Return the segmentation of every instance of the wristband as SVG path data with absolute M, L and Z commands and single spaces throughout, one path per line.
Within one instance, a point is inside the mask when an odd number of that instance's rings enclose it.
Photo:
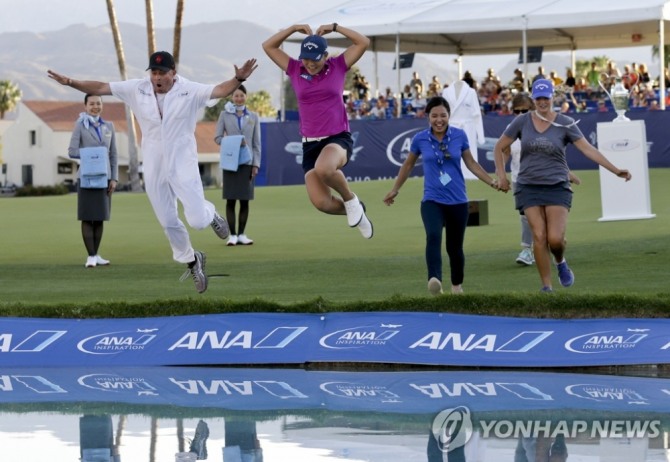
M 337 25 L 337 23 L 333 23 L 333 32 L 336 32 L 337 30 L 338 23 Z
M 246 79 L 237 77 L 236 75 L 235 78 L 239 83 L 242 83 L 246 81 Z

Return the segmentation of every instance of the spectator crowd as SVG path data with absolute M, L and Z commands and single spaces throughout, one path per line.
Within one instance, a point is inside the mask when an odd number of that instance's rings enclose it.
M 620 70 L 614 61 L 609 61 L 601 68 L 596 61 L 592 61 L 588 70 L 582 75 L 575 75 L 571 69 L 567 69 L 564 76 L 559 76 L 555 69 L 548 72 L 540 65 L 532 78 L 526 78 L 521 69 L 515 69 L 510 80 L 505 84 L 492 67 L 488 69 L 486 76 L 478 82 L 469 71 L 465 71 L 461 79 L 477 92 L 482 114 L 505 115 L 512 114 L 511 106 L 513 97 L 518 93 L 526 91 L 537 78 L 551 79 L 556 89 L 555 105 L 557 110 L 564 113 L 607 112 L 614 110 L 607 94 L 617 82 L 621 82 L 630 93 L 629 111 L 647 111 L 660 110 L 659 78 L 652 79 L 644 63 L 633 63 L 624 65 Z M 415 70 L 410 81 L 404 87 L 400 94 L 394 94 L 390 87 L 386 87 L 385 91 L 375 96 L 371 95 L 370 83 L 359 72 L 355 73 L 353 79 L 353 90 L 345 96 L 347 110 L 350 120 L 361 119 L 376 120 L 403 117 L 409 118 L 424 117 L 425 106 L 431 97 L 440 95 L 450 84 L 442 84 L 438 76 L 433 76 L 426 84 Z M 665 106 L 670 108 L 670 95 L 667 91 L 670 87 L 670 72 L 667 67 L 664 74 L 666 94 L 665 99 Z

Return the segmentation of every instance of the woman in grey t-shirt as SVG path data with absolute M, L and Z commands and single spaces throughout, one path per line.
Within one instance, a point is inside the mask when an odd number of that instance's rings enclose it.
M 517 188 L 514 192 L 516 207 L 526 215 L 532 231 L 535 262 L 543 285 L 542 292 L 553 292 L 552 286 L 550 253 L 553 254 L 561 285 L 567 288 L 574 283 L 574 275 L 564 258 L 567 217 L 571 206 L 572 196 L 569 179 L 569 170 L 566 158 L 566 146 L 571 143 L 590 159 L 619 177 L 629 181 L 632 175 L 626 170 L 618 169 L 597 149 L 588 142 L 573 119 L 553 111 L 553 83 L 545 78 L 533 81 L 532 94 L 536 107 L 535 111 L 519 116 L 512 121 L 498 141 L 494 149 L 496 169 L 500 190 L 509 191 L 510 185 L 505 171 L 504 152 L 517 139 L 521 140 L 520 170 L 517 179 Z

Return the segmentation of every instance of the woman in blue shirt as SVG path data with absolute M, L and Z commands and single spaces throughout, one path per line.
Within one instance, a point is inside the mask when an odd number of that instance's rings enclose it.
M 492 187 L 498 189 L 497 182 L 475 160 L 470 150 L 466 133 L 462 129 L 449 126 L 450 108 L 448 102 L 442 97 L 435 97 L 430 99 L 426 106 L 426 113 L 430 127 L 418 133 L 412 140 L 409 154 L 400 169 L 392 189 L 383 199 L 387 205 L 393 204 L 402 186 L 408 178 L 417 161 L 421 155 L 424 172 L 424 193 L 421 205 L 421 214 L 426 234 L 426 246 L 425 255 L 428 273 L 428 290 L 434 295 L 442 294 L 442 257 L 441 252 L 442 228 L 446 228 L 446 248 L 450 263 L 452 294 L 463 293 L 462 284 L 464 277 L 464 258 L 463 245 L 468 216 L 468 201 L 464 177 L 461 168 L 461 160 L 474 175 Z

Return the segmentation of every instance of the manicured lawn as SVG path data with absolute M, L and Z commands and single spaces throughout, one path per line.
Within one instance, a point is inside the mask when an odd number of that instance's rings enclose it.
M 178 279 L 185 267 L 172 261 L 170 248 L 144 194 L 118 193 L 113 198 L 112 222 L 107 222 L 100 254 L 112 261 L 110 267 L 84 268 L 86 256 L 76 215 L 76 195 L 33 198 L 0 198 L 0 307 L 67 306 L 76 311 L 76 307 L 97 304 L 150 304 L 160 299 L 180 302 L 186 314 L 190 305 L 264 302 L 288 305 L 322 300 L 324 304 L 391 302 L 405 298 L 424 300 L 434 305 L 427 292 L 424 258 L 424 233 L 419 214 L 422 179 L 411 179 L 403 188 L 394 206 L 386 207 L 381 201 L 393 182 L 379 181 L 352 184 L 354 190 L 365 202 L 376 232 L 373 240 L 365 241 L 356 229 L 347 228 L 345 217 L 327 216 L 316 211 L 309 202 L 303 186 L 257 188 L 246 233 L 256 242 L 251 246 L 226 247 L 209 229 L 191 232 L 194 247 L 205 252 L 210 282 L 208 292 L 198 295 L 190 278 L 181 284 Z M 597 170 L 578 172 L 584 184 L 575 187 L 574 206 L 569 219 L 567 257 L 576 275 L 576 284 L 570 289 L 560 288 L 556 276 L 557 296 L 614 296 L 667 297 L 670 254 L 670 170 L 653 168 L 650 173 L 652 209 L 656 219 L 600 223 L 600 189 Z M 466 276 L 464 288 L 467 295 L 537 298 L 540 284 L 535 267 L 521 267 L 514 262 L 519 249 L 519 225 L 511 194 L 498 193 L 479 182 L 468 182 L 470 199 L 488 199 L 490 225 L 468 228 L 466 235 Z M 207 190 L 207 195 L 223 215 L 224 204 L 219 190 Z M 447 310 L 454 297 L 447 296 L 439 298 Z

